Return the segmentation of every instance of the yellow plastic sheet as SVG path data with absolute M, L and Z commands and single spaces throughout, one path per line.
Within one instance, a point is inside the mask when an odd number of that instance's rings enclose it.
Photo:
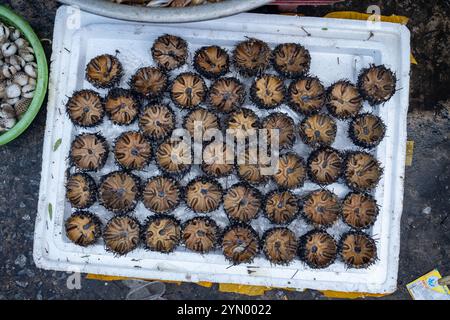
M 407 141 L 406 148 L 406 166 L 412 166 L 414 150 L 414 141 Z
M 388 295 L 386 294 L 380 294 L 360 293 L 345 292 L 331 291 L 321 291 L 321 292 L 324 296 L 329 298 L 344 299 L 356 299 L 368 297 L 382 297 Z

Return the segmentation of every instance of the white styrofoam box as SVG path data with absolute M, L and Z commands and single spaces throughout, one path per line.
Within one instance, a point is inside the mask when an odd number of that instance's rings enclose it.
M 397 24 L 381 23 L 377 25 L 359 21 L 250 14 L 242 14 L 224 19 L 195 23 L 165 25 L 161 24 L 143 24 L 109 19 L 78 11 L 63 5 L 58 11 L 55 24 L 47 120 L 43 153 L 42 174 L 34 243 L 34 259 L 39 268 L 154 279 L 198 282 L 205 281 L 303 289 L 331 290 L 352 292 L 389 293 L 396 290 L 400 239 L 400 220 L 402 211 L 406 134 L 406 122 L 409 88 L 409 32 L 406 27 Z M 399 90 L 389 102 L 382 106 L 374 108 L 365 103 L 364 109 L 379 115 L 388 126 L 386 138 L 373 153 L 384 166 L 384 175 L 379 185 L 373 193 L 380 207 L 380 214 L 376 223 L 368 232 L 376 239 L 379 259 L 376 264 L 365 270 L 347 269 L 340 260 L 324 270 L 312 270 L 297 259 L 288 266 L 274 266 L 260 254 L 251 264 L 230 266 L 219 250 L 205 255 L 189 252 L 183 245 L 170 255 L 146 251 L 142 247 L 120 258 L 104 250 L 102 241 L 92 247 L 84 248 L 72 244 L 65 236 L 64 221 L 73 212 L 65 198 L 65 175 L 68 164 L 67 158 L 72 138 L 79 133 L 100 131 L 110 143 L 123 131 L 137 128 L 136 124 L 124 128 L 112 125 L 107 118 L 102 126 L 92 129 L 82 129 L 74 127 L 65 113 L 65 103 L 75 90 L 92 87 L 84 78 L 85 65 L 91 58 L 104 53 L 117 54 L 126 69 L 121 86 L 128 87 L 127 81 L 137 68 L 153 64 L 149 50 L 155 38 L 164 33 L 179 35 L 187 40 L 191 52 L 202 46 L 216 44 L 231 51 L 234 45 L 247 37 L 255 37 L 266 41 L 272 47 L 283 42 L 300 42 L 310 50 L 312 57 L 311 74 L 318 76 L 327 86 L 344 77 L 355 82 L 361 69 L 372 63 L 386 65 L 397 73 Z M 355 148 L 346 133 L 349 124 L 338 121 L 338 137 L 333 147 L 346 150 Z M 311 229 L 300 217 L 289 226 L 299 237 Z M 266 218 L 261 217 L 251 223 L 260 235 L 271 226 Z M 327 231 L 337 239 L 349 228 L 341 221 Z M 97 203 L 89 210 L 99 215 L 104 223 L 113 216 Z M 116 168 L 111 153 L 107 165 L 100 172 L 93 174 L 95 180 Z M 181 205 L 173 214 L 183 222 L 194 215 Z M 340 182 L 328 187 L 342 198 L 350 191 Z M 224 228 L 229 222 L 221 209 L 210 215 Z M 306 159 L 311 149 L 299 141 L 293 149 Z M 134 214 L 142 221 L 151 214 L 140 202 Z M 150 165 L 146 171 L 137 173 L 144 179 L 159 172 L 155 165 Z M 294 193 L 303 194 L 319 187 L 309 182 Z M 290 115 L 298 125 L 302 118 L 285 106 L 279 109 Z M 219 179 L 225 188 L 237 181 L 235 177 Z M 246 105 L 265 117 L 269 111 L 260 111 L 247 101 Z M 182 182 L 182 185 L 200 172 L 194 169 Z M 190 63 L 171 75 L 192 69 Z M 53 146 L 60 138 L 62 143 L 55 151 Z M 270 185 L 261 190 L 265 192 L 275 187 Z M 179 124 L 183 114 L 177 111 Z

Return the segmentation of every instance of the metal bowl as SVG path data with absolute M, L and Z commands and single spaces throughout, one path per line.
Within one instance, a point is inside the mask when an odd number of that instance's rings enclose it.
M 81 10 L 108 17 L 117 19 L 144 22 L 163 23 L 173 23 L 201 21 L 224 17 L 251 10 L 271 2 L 271 0 L 226 0 L 216 3 L 209 3 L 196 6 L 192 6 L 179 8 L 154 8 L 139 6 L 134 6 L 114 3 L 109 0 L 58 0 L 62 3 L 79 7 Z

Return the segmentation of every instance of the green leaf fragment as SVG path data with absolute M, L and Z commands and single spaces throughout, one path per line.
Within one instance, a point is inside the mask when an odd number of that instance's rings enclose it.
M 50 202 L 48 205 L 48 212 L 50 220 L 52 220 L 53 210 L 52 204 Z
M 58 149 L 62 142 L 62 139 L 61 138 L 57 140 L 54 145 L 53 150 L 54 152 Z

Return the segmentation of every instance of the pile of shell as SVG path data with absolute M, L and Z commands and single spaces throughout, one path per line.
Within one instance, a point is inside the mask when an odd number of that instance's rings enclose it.
M 0 133 L 7 131 L 12 128 L 21 117 L 28 109 L 30 105 L 35 93 L 37 74 L 37 66 L 35 59 L 34 51 L 26 39 L 23 38 L 19 30 L 0 23 L 0 121 Z
M 209 3 L 219 2 L 223 0 L 111 0 L 114 2 L 121 4 L 145 5 L 149 7 L 181 7 L 192 6 Z

